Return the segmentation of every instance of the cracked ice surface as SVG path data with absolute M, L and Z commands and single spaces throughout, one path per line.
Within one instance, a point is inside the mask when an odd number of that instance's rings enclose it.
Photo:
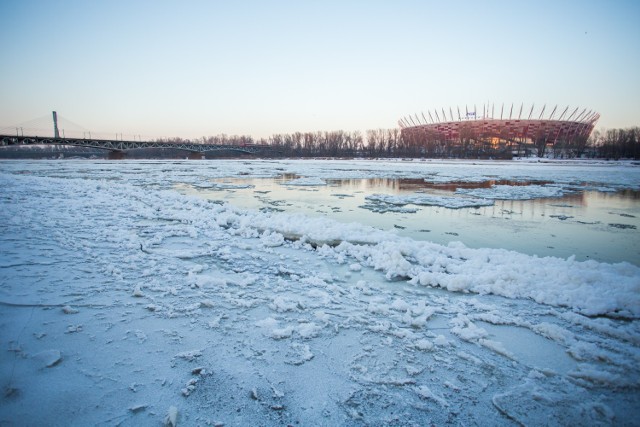
M 637 421 L 640 380 L 640 269 L 628 263 L 613 264 L 535 257 L 504 250 L 470 249 L 456 243 L 446 246 L 417 241 L 359 224 L 344 224 L 318 217 L 250 211 L 182 195 L 171 189 L 170 180 L 202 181 L 179 164 L 60 162 L 33 162 L 1 167 L 0 299 L 2 408 L 0 422 L 28 425 L 158 425 L 167 417 L 182 425 L 388 425 L 458 424 L 463 425 L 568 425 L 633 424 Z M 223 163 L 212 174 L 227 176 L 241 168 L 240 162 Z M 170 179 L 162 182 L 161 168 Z

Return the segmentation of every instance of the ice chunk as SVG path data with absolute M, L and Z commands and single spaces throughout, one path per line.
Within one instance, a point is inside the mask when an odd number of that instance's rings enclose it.
M 193 350 L 189 351 L 181 352 L 175 355 L 175 357 L 183 359 L 188 361 L 192 361 L 202 356 L 202 350 Z
M 479 327 L 472 322 L 465 316 L 458 316 L 457 318 L 452 320 L 451 323 L 455 326 L 451 328 L 451 332 L 459 337 L 465 341 L 476 342 L 480 339 L 484 338 L 488 336 L 488 332 L 484 329 Z
M 294 329 L 290 326 L 282 328 L 279 327 L 279 322 L 275 319 L 269 316 L 268 318 L 255 322 L 255 325 L 263 329 L 263 334 L 274 339 L 278 340 L 291 337 L 293 333 Z
M 430 388 L 425 385 L 422 385 L 414 387 L 414 391 L 420 398 L 432 400 L 438 403 L 440 406 L 445 407 L 449 406 L 447 400 L 442 397 L 438 396 L 432 392 Z
M 401 196 L 380 194 L 374 194 L 366 197 L 367 201 L 398 206 L 403 206 L 408 204 L 429 206 L 438 206 L 450 209 L 455 209 L 485 206 L 492 206 L 494 202 L 485 198 L 481 198 L 431 195 L 427 194 L 417 194 L 405 196 Z
M 49 368 L 56 365 L 62 361 L 62 356 L 59 350 L 52 349 L 50 350 L 46 350 L 35 354 L 32 357 L 43 365 L 41 366 Z
M 288 181 L 284 183 L 284 185 L 295 186 L 324 186 L 328 184 L 324 180 L 319 178 L 310 177 L 308 178 L 299 178 Z
M 489 188 L 484 188 L 470 189 L 458 188 L 455 193 L 459 194 L 486 199 L 507 200 L 525 200 L 541 198 L 561 197 L 566 193 L 571 191 L 569 188 L 557 185 L 494 185 Z
M 293 343 L 291 346 L 291 351 L 286 355 L 290 358 L 285 362 L 293 365 L 301 365 L 313 359 L 314 355 L 310 350 L 309 345 L 297 343 Z
M 140 412 L 146 409 L 149 406 L 146 404 L 137 404 L 127 408 L 133 413 L 135 413 Z
M 79 310 L 75 309 L 68 305 L 67 305 L 62 308 L 63 313 L 68 314 L 75 314 L 79 313 Z
M 390 308 L 397 311 L 405 311 L 405 312 L 409 310 L 411 306 L 405 301 L 399 298 L 398 298 L 394 300 L 395 301 L 391 304 Z
M 276 296 L 269 307 L 274 310 L 278 312 L 296 311 L 299 307 L 299 302 L 287 299 L 281 296 Z
M 260 240 L 264 246 L 271 247 L 276 247 L 281 246 L 284 242 L 284 238 L 282 234 L 276 232 L 264 231 L 262 235 L 260 236 Z
M 200 307 L 205 308 L 212 308 L 216 305 L 215 304 L 212 300 L 208 299 L 206 299 L 201 301 L 200 302 Z
M 296 327 L 296 332 L 303 338 L 311 338 L 317 336 L 321 329 L 319 326 L 312 322 L 302 323 Z
M 362 266 L 358 263 L 352 263 L 354 264 L 350 264 L 349 269 L 354 272 L 358 272 L 362 270 Z
M 420 339 L 414 343 L 414 346 L 418 349 L 424 351 L 430 351 L 434 348 L 434 344 L 431 342 L 425 339 Z
M 164 420 L 164 423 L 165 427 L 175 427 L 177 426 L 178 414 L 178 409 L 174 406 L 170 406 Z

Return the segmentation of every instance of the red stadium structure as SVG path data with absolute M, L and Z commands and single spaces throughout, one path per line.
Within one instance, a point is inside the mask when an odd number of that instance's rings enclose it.
M 498 115 L 494 105 L 482 105 L 482 116 L 475 107 L 471 111 L 467 106 L 462 114 L 459 108 L 429 112 L 399 119 L 403 140 L 415 147 L 419 147 L 427 155 L 454 155 L 463 152 L 468 154 L 470 148 L 479 156 L 489 156 L 499 154 L 510 156 L 514 153 L 535 152 L 540 156 L 544 155 L 547 146 L 560 147 L 564 149 L 569 147 L 584 146 L 600 115 L 592 110 L 575 108 L 571 113 L 568 106 L 560 113 L 557 106 L 545 116 L 546 105 L 534 113 L 534 106 L 523 110 L 524 104 L 514 110 L 513 103 L 510 107 L 500 106 Z

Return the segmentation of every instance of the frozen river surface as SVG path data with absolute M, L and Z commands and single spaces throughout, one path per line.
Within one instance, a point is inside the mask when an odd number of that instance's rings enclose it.
M 627 261 L 640 266 L 640 192 L 636 186 L 595 186 L 578 179 L 589 179 L 588 175 L 563 183 L 554 182 L 544 170 L 535 175 L 516 175 L 500 180 L 494 172 L 470 182 L 459 176 L 452 183 L 447 176 L 435 175 L 433 165 L 425 164 L 422 178 L 361 178 L 339 179 L 327 177 L 311 179 L 293 174 L 285 174 L 267 178 L 224 178 L 191 184 L 177 185 L 183 192 L 245 208 L 276 212 L 294 212 L 333 218 L 341 222 L 357 222 L 419 240 L 426 240 L 442 244 L 457 240 L 473 248 L 503 248 L 535 255 L 613 262 Z M 475 169 L 479 165 L 469 165 L 469 169 Z
M 1 208 L 0 220 L 0 378 L 3 388 L 0 425 L 157 425 L 175 420 L 180 425 L 638 425 L 640 412 L 640 279 L 638 236 L 640 168 L 628 163 L 301 161 L 184 161 L 178 162 L 21 161 L 0 163 Z

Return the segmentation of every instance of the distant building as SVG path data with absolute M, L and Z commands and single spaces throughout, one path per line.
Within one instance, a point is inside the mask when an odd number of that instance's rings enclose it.
M 568 106 L 560 113 L 556 107 L 546 116 L 544 107 L 534 114 L 534 107 L 523 109 L 523 104 L 518 108 L 501 106 L 497 115 L 495 106 L 484 105 L 480 112 L 475 108 L 471 111 L 466 107 L 462 113 L 459 108 L 424 113 L 399 119 L 403 140 L 414 146 L 420 147 L 432 155 L 450 155 L 463 150 L 468 156 L 470 149 L 475 150 L 479 156 L 499 153 L 521 155 L 534 151 L 542 157 L 548 145 L 566 147 L 573 147 L 585 144 L 600 116 L 598 113 L 577 108 L 571 111 Z

